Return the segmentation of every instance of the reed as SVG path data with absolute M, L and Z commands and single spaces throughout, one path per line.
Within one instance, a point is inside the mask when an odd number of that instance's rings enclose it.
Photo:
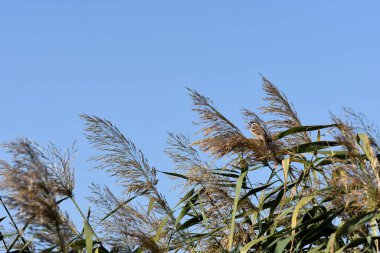
M 361 114 L 345 108 L 343 117 L 331 116 L 331 123 L 327 125 L 304 125 L 287 96 L 263 76 L 264 105 L 256 111 L 245 109 L 241 112 L 246 128 L 240 129 L 220 112 L 211 99 L 192 89 L 188 89 L 195 111 L 199 116 L 199 131 L 194 140 L 183 134 L 169 133 L 166 153 L 173 162 L 173 171 L 163 171 L 150 164 L 142 151 L 115 126 L 108 120 L 92 115 L 80 115 L 86 125 L 85 136 L 99 154 L 91 159 L 97 163 L 96 169 L 104 170 L 123 187 L 123 194 L 118 195 L 109 187 L 94 184 L 90 186 L 92 193 L 88 198 L 95 208 L 86 214 L 77 203 L 74 193 L 75 177 L 72 163 L 75 152 L 75 147 L 63 152 L 52 144 L 45 148 L 27 139 L 20 139 L 2 146 L 11 156 L 10 161 L 0 161 L 0 177 L 1 203 L 5 212 L 5 219 L 0 219 L 1 241 L 5 252 L 224 252 L 379 252 L 380 187 L 379 142 L 379 129 Z M 173 179 L 173 186 L 181 190 L 182 197 L 175 203 L 169 203 L 158 187 L 158 173 L 163 173 Z M 83 219 L 82 224 L 73 224 L 68 213 L 62 211 L 61 204 L 66 201 L 71 201 Z

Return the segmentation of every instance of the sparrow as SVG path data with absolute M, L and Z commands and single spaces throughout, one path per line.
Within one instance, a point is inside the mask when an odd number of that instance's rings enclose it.
M 269 136 L 265 129 L 256 121 L 252 121 L 249 123 L 250 129 L 250 131 L 253 136 L 264 143 L 268 142 L 267 141 Z
M 268 149 L 267 151 L 269 156 L 273 159 L 275 169 L 279 164 L 281 164 L 284 157 L 285 156 L 276 154 L 276 146 L 272 139 L 271 135 L 266 131 L 266 130 L 259 122 L 255 121 L 251 121 L 249 124 L 249 129 L 251 133 L 254 137 L 257 140 L 264 146 Z

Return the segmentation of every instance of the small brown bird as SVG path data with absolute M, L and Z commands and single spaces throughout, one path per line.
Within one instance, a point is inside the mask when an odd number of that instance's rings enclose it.
M 257 139 L 263 142 L 264 143 L 266 143 L 268 139 L 268 134 L 264 128 L 256 121 L 252 121 L 249 123 L 250 127 L 250 131 L 253 136 Z
M 249 123 L 251 135 L 252 134 L 254 136 L 255 140 L 259 141 L 260 145 L 265 148 L 269 159 L 273 161 L 275 169 L 279 164 L 280 164 L 284 158 L 284 156 L 282 155 L 276 154 L 277 147 L 275 141 L 274 143 L 270 134 L 268 134 L 267 130 L 257 121 L 252 121 Z

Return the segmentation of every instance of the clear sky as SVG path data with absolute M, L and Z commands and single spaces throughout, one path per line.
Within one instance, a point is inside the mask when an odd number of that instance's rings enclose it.
M 172 171 L 172 166 L 163 154 L 167 131 L 182 132 L 191 136 L 195 129 L 191 123 L 195 118 L 185 87 L 191 87 L 212 98 L 220 110 L 242 127 L 239 112 L 242 107 L 254 109 L 262 105 L 260 72 L 284 91 L 297 109 L 305 124 L 329 123 L 329 110 L 339 114 L 341 106 L 347 106 L 365 114 L 379 124 L 380 60 L 380 1 L 321 0 L 309 1 L 206 1 L 84 0 L 0 0 L 0 141 L 5 143 L 23 135 L 43 144 L 51 141 L 64 148 L 77 139 L 79 152 L 76 162 L 77 195 L 82 196 L 88 192 L 87 187 L 92 181 L 112 183 L 97 171 L 88 172 L 92 165 L 85 162 L 94 152 L 82 135 L 84 127 L 78 115 L 82 113 L 94 114 L 111 120 L 144 151 L 150 162 L 162 170 Z M 160 186 L 166 191 L 170 180 L 163 177 Z M 87 202 L 81 198 L 82 207 L 87 208 Z

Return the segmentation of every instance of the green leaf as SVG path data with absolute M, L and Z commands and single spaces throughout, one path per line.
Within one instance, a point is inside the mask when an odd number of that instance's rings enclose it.
M 274 234 L 276 231 L 278 223 L 280 222 L 293 211 L 293 209 L 292 207 L 288 207 L 290 208 L 281 211 L 281 213 L 277 214 L 278 215 L 274 218 L 273 223 L 271 226 L 271 229 L 270 234 Z
M 188 199 L 189 199 L 182 209 L 176 220 L 175 225 L 176 227 L 182 219 L 182 218 L 186 216 L 191 209 L 192 202 L 196 200 L 200 193 L 201 191 L 202 193 L 203 189 L 198 192 L 194 195 L 194 189 L 192 189 L 186 194 L 184 198 L 182 198 L 178 204 L 176 206 Z
M 230 232 L 229 243 L 228 248 L 230 252 L 232 247 L 234 237 L 235 223 L 235 218 L 237 210 L 240 194 L 240 193 L 244 178 L 245 178 L 248 172 L 249 171 L 244 171 L 239 177 L 237 181 L 236 187 L 235 196 L 234 202 L 232 215 Z
M 334 127 L 338 125 L 334 124 L 331 124 L 329 125 L 321 125 L 303 126 L 295 127 L 288 129 L 287 130 L 280 133 L 277 136 L 278 139 L 282 138 L 286 136 L 300 132 L 313 131 L 325 128 Z
M 336 239 L 336 235 L 335 233 L 331 235 L 328 241 L 328 243 L 326 248 L 325 253 L 334 252 L 335 250 L 334 251 L 334 246 Z
M 342 253 L 347 249 L 349 249 L 357 246 L 363 244 L 364 244 L 368 241 L 364 238 L 358 238 L 351 241 L 351 242 L 339 249 L 334 253 Z
M 317 153 L 321 154 L 331 157 L 344 159 L 348 157 L 349 152 L 348 151 L 340 150 L 332 150 L 328 151 L 320 151 Z
M 278 187 L 268 194 L 264 196 L 262 207 L 263 210 L 269 208 L 271 208 L 271 212 L 273 215 L 273 212 L 280 202 L 283 196 L 285 191 L 283 190 L 286 188 L 288 190 L 292 188 L 297 184 L 295 183 L 290 183 L 285 187 L 282 185 Z M 270 199 L 269 201 L 265 201 L 267 200 L 272 196 L 276 194 L 277 192 L 277 195 L 275 199 Z
M 202 199 L 199 197 L 198 200 L 200 205 L 201 213 L 202 217 L 204 222 L 207 223 L 207 219 L 203 205 Z
M 168 220 L 169 216 L 166 216 L 162 222 L 161 221 L 160 227 L 159 227 L 155 236 L 153 240 L 156 242 L 158 242 L 161 236 L 162 231 Z
M 16 243 L 19 239 L 20 237 L 23 238 L 23 237 L 19 235 L 22 235 L 24 232 L 24 230 L 25 232 L 30 223 L 28 221 L 19 232 L 18 230 L 18 233 L 15 233 L 16 236 L 10 245 L 9 247 L 8 245 L 8 250 L 11 250 Z M 5 237 L 7 237 L 6 235 Z
M 314 248 L 307 252 L 310 253 L 315 253 L 319 251 L 324 245 L 325 244 L 322 244 L 318 246 L 319 247 Z
M 153 208 L 154 202 L 155 202 L 155 198 L 153 197 L 151 197 L 148 205 L 148 216 L 150 214 Z
M 194 188 L 192 189 L 187 193 L 186 193 L 184 197 L 181 198 L 179 202 L 175 205 L 174 209 L 177 207 L 189 198 L 193 196 L 194 194 L 195 189 Z
M 290 158 L 288 158 L 290 157 L 286 158 L 282 161 L 282 165 L 284 174 L 284 186 L 286 186 L 288 177 L 288 173 L 290 164 Z
M 262 236 L 250 242 L 243 247 L 240 252 L 243 253 L 247 253 L 253 246 L 262 241 L 272 236 L 273 235 L 269 235 L 267 236 Z
M 26 250 L 29 245 L 30 245 L 30 242 L 31 244 L 34 238 L 33 236 L 33 238 L 27 241 L 19 251 L 20 252 L 24 252 L 24 250 Z M 26 251 L 29 252 L 29 251 L 30 250 Z M 62 248 L 61 250 L 63 250 Z
M 188 220 L 181 225 L 178 229 L 179 230 L 183 230 L 188 228 L 197 224 L 201 221 L 203 220 L 202 214 L 198 216 L 194 217 Z
M 284 186 L 280 191 L 274 200 L 271 201 L 266 203 L 267 204 L 271 203 L 270 204 L 270 214 L 268 215 L 272 216 L 274 213 L 276 209 L 280 203 L 284 196 L 286 191 L 285 192 L 286 188 L 286 186 L 284 183 Z
M 86 247 L 86 240 L 84 239 L 78 239 L 80 240 L 76 240 L 70 244 L 70 246 L 73 250 L 78 251 L 80 251 Z
M 295 229 L 299 228 L 300 230 L 299 235 L 297 241 L 298 241 L 297 248 L 301 249 L 302 248 L 320 238 L 329 238 L 331 234 L 336 233 L 336 228 L 333 224 L 333 220 L 344 210 L 341 208 L 337 210 L 324 211 L 320 215 L 309 220 L 305 217 L 297 226 Z
M 296 235 L 295 233 L 294 235 L 290 236 L 288 236 L 284 239 L 283 239 L 278 242 L 277 243 L 275 248 L 274 253 L 280 253 L 284 252 L 285 247 L 286 248 L 290 241 L 292 241 Z
M 92 252 L 93 238 L 93 232 L 87 220 L 84 220 L 84 231 L 86 243 L 86 248 L 87 252 Z
M 179 215 L 176 220 L 175 225 L 176 227 L 179 224 L 183 217 L 187 216 L 186 215 L 191 209 L 189 205 L 185 205 L 182 209 Z
M 238 178 L 239 176 L 239 174 L 227 173 L 217 172 L 213 172 L 213 174 L 214 174 L 222 176 L 229 178 Z
M 374 152 L 372 148 L 371 147 L 370 141 L 367 135 L 362 133 L 359 133 L 358 136 L 361 142 L 361 147 L 363 151 L 366 155 L 370 162 L 373 169 L 377 169 L 379 166 L 379 162 L 377 158 L 375 158 Z
M 244 195 L 243 196 L 243 197 L 239 199 L 239 203 L 238 205 L 242 203 L 242 201 L 249 197 L 250 196 L 255 194 L 263 190 L 264 190 L 272 185 L 277 182 L 279 181 L 275 181 L 270 183 L 269 183 L 258 187 L 250 190 Z
M 297 204 L 294 210 L 291 221 L 291 228 L 294 229 L 296 227 L 297 223 L 297 217 L 299 212 L 301 208 L 310 202 L 314 197 L 315 196 L 306 196 L 308 197 L 303 197 Z M 292 232 L 293 236 L 295 234 L 295 230 L 293 230 Z
M 288 150 L 289 151 L 297 153 L 303 153 L 316 151 L 327 148 L 341 145 L 340 143 L 333 141 L 316 141 L 318 142 L 313 142 L 302 144 L 299 145 Z
M 362 227 L 369 221 L 376 216 L 376 212 L 370 212 L 372 213 L 367 213 L 354 218 L 347 221 L 340 225 L 337 230 L 336 233 L 337 236 L 346 235 L 352 232 L 356 231 Z
M 187 179 L 189 178 L 185 176 L 177 173 L 168 172 L 160 171 L 161 173 L 172 176 L 177 177 L 184 179 L 188 180 Z
M 97 248 L 96 247 L 95 253 L 108 253 L 110 252 L 103 247 L 101 246 Z
M 99 221 L 102 222 L 108 218 L 113 214 L 117 212 L 117 210 L 121 208 L 123 206 L 131 201 L 138 196 L 135 196 L 125 201 L 120 204 L 114 209 L 110 212 L 104 217 Z

